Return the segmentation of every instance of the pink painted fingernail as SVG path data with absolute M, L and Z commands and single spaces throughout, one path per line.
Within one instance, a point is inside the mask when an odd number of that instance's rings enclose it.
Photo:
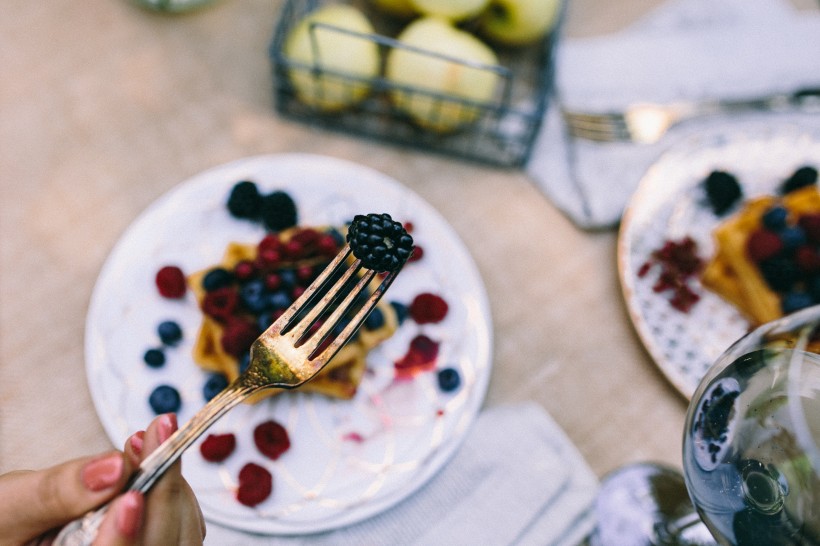
M 176 414 L 171 413 L 160 416 L 158 424 L 158 435 L 160 443 L 165 442 L 177 429 L 177 423 Z
M 121 478 L 124 468 L 124 462 L 122 456 L 118 453 L 116 453 L 96 459 L 90 462 L 82 469 L 81 476 L 83 482 L 90 491 L 100 491 L 116 484 Z
M 132 449 L 136 455 L 140 455 L 142 452 L 144 444 L 144 431 L 139 431 L 130 437 L 129 441 Z
M 131 538 L 136 536 L 140 529 L 144 507 L 144 498 L 139 492 L 133 491 L 124 494 L 117 504 L 116 515 L 115 521 L 117 529 L 122 535 Z

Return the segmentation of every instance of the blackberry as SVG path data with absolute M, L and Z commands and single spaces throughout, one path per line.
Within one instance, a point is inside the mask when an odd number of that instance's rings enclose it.
M 233 274 L 224 268 L 220 267 L 216 267 L 207 272 L 202 279 L 202 288 L 208 292 L 224 287 L 228 286 L 233 282 L 234 278 Z
M 160 385 L 153 390 L 149 397 L 149 403 L 154 412 L 158 414 L 177 412 L 181 405 L 181 398 L 179 392 L 174 387 L 167 385 Z
M 378 272 L 396 270 L 408 259 L 413 250 L 413 240 L 401 224 L 393 220 L 388 213 L 378 214 L 371 213 L 367 215 L 356 215 L 348 230 L 347 239 L 355 256 L 361 260 L 363 265 Z
M 734 175 L 723 171 L 712 171 L 703 183 L 706 190 L 706 196 L 714 213 L 720 216 L 730 209 L 741 196 L 743 193 Z
M 801 188 L 809 186 L 816 183 L 818 178 L 818 172 L 814 167 L 808 166 L 803 166 L 805 167 L 798 168 L 789 178 L 784 181 L 780 187 L 780 194 L 786 194 Z
M 774 257 L 759 263 L 760 271 L 770 288 L 778 292 L 789 292 L 799 278 L 799 269 L 792 259 L 784 257 Z
M 161 341 L 164 345 L 172 346 L 177 344 L 183 338 L 183 333 L 179 324 L 174 321 L 169 320 L 161 322 L 158 326 L 157 332 Z
M 298 216 L 295 202 L 290 195 L 282 191 L 275 191 L 262 197 L 260 212 L 261 219 L 268 230 L 275 231 L 280 231 L 295 226 L 298 220 Z
M 722 171 L 714 171 L 709 174 L 704 183 L 706 193 L 708 201 L 714 213 L 719 216 L 729 210 L 742 195 L 742 191 L 737 180 L 732 174 Z
M 259 217 L 262 205 L 262 197 L 255 183 L 246 180 L 241 181 L 234 185 L 230 193 L 227 204 L 227 208 L 232 215 L 237 218 L 254 220 Z

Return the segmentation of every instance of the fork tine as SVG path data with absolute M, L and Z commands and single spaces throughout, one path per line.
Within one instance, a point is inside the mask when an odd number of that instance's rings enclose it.
M 569 125 L 568 128 L 571 135 L 577 138 L 601 142 L 623 141 L 627 141 L 631 139 L 631 135 L 627 128 L 620 129 L 612 127 L 581 127 Z
M 323 291 L 322 289 L 329 278 L 336 273 L 339 268 L 345 261 L 352 252 L 347 243 L 313 282 L 307 287 L 305 291 L 266 331 L 265 334 L 276 335 L 285 335 L 299 322 L 294 319 L 311 305 L 320 297 Z
M 361 308 L 348 325 L 335 338 L 329 347 L 324 347 L 327 336 L 336 328 L 342 318 L 359 296 L 368 286 L 376 274 L 373 270 L 365 269 L 365 273 L 358 281 L 354 289 L 349 291 L 343 300 L 338 304 L 330 315 L 325 319 L 320 327 L 310 339 L 306 349 L 309 355 L 307 360 L 312 360 L 322 354 L 322 360 L 328 361 L 333 355 L 325 352 L 321 349 L 331 349 L 336 342 L 336 351 L 352 336 L 355 330 L 348 332 L 349 324 L 356 324 Z M 331 289 L 337 293 L 341 290 L 345 283 L 341 280 Z M 358 259 L 348 271 L 353 271 L 361 266 Z M 366 313 L 361 318 L 361 322 L 366 317 Z M 363 308 L 367 308 L 367 303 Z

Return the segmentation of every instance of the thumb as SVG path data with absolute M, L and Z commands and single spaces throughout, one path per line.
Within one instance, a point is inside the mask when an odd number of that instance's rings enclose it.
M 76 459 L 41 471 L 17 471 L 0 476 L 0 534 L 14 543 L 29 540 L 78 517 L 115 497 L 123 488 L 131 471 L 130 465 L 120 452 L 114 451 L 100 455 Z

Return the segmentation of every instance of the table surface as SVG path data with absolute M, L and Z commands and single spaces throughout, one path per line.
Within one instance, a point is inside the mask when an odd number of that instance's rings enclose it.
M 0 471 L 47 466 L 66 459 L 107 449 L 111 447 L 92 404 L 85 377 L 83 339 L 88 302 L 102 263 L 123 231 L 147 205 L 183 179 L 221 163 L 256 154 L 299 152 L 317 153 L 352 160 L 388 174 L 414 190 L 443 214 L 472 253 L 488 290 L 494 326 L 494 366 L 485 406 L 534 399 L 560 423 L 599 476 L 627 462 L 653 460 L 679 466 L 682 426 L 687 403 L 667 381 L 642 346 L 627 316 L 616 269 L 616 232 L 584 232 L 573 225 L 521 171 L 491 168 L 318 130 L 280 118 L 273 109 L 267 48 L 281 0 L 222 0 L 205 9 L 178 17 L 152 13 L 123 0 L 29 2 L 12 0 L 0 22 L 0 208 Z M 572 0 L 566 17 L 567 36 L 593 35 L 619 29 L 658 3 L 654 0 Z

